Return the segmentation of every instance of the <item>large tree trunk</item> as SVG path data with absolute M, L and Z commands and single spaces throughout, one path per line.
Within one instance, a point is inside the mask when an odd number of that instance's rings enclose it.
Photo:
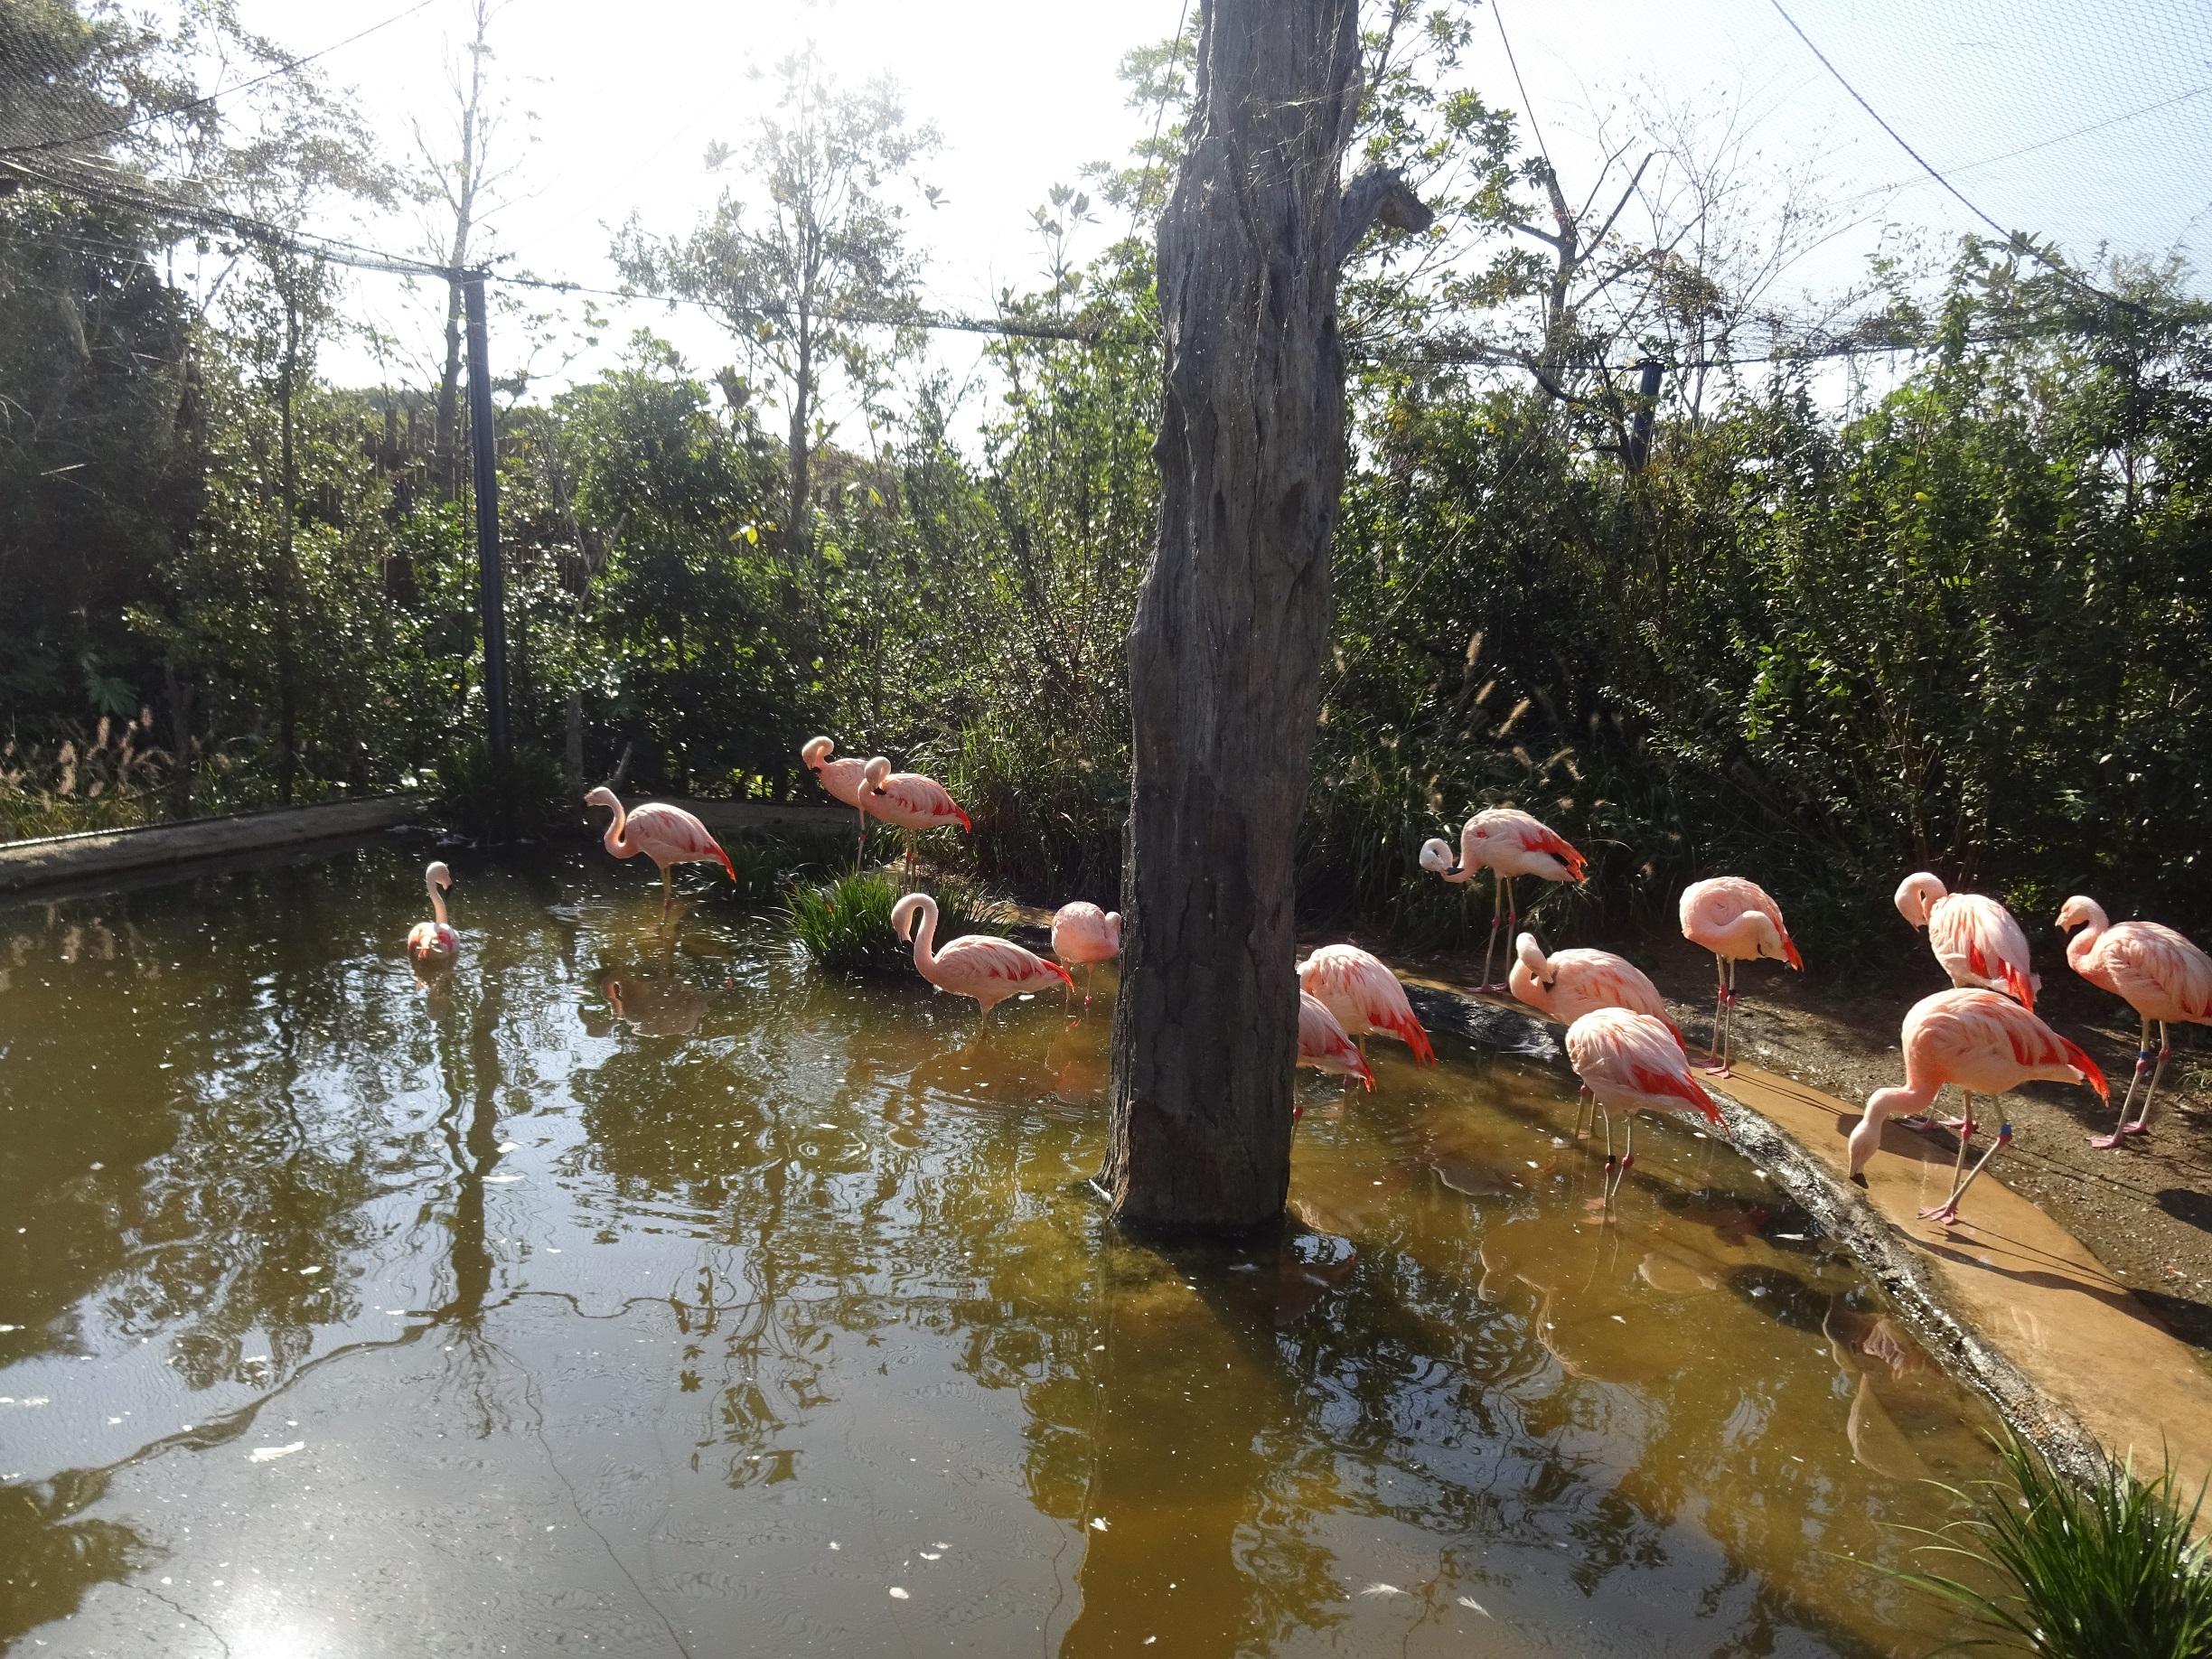
M 1115 1015 L 1112 1139 L 1104 1176 L 1118 1221 L 1167 1232 L 1242 1233 L 1279 1219 L 1288 1191 L 1296 1039 L 1293 861 L 1317 707 L 1319 666 L 1330 615 L 1330 548 L 1344 471 L 1344 364 L 1336 309 L 1341 258 L 1376 214 L 1418 230 L 1428 217 L 1395 176 L 1364 178 L 1339 200 L 1338 172 L 1360 86 L 1355 0 L 1209 0 L 1202 7 L 1192 139 L 1159 230 L 1158 274 L 1167 353 L 1157 458 L 1163 480 L 1158 542 L 1129 642 L 1135 758 L 1124 897 L 1124 971 Z

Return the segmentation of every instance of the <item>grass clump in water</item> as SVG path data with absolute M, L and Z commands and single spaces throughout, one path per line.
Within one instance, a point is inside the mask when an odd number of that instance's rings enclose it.
M 1922 1553 L 1960 1556 L 1994 1571 L 2010 1588 L 1994 1595 L 1941 1573 L 1901 1573 L 1904 1580 L 1952 1603 L 1985 1631 L 1937 1651 L 1994 1646 L 2058 1659 L 2206 1659 L 2212 1654 L 2212 1570 L 2205 1542 L 2191 1538 L 2205 1493 L 2183 1506 L 2170 1463 L 2151 1481 L 2137 1479 L 2131 1466 L 2106 1461 L 2087 1484 L 2076 1485 L 2058 1474 L 2038 1450 L 2013 1431 L 2000 1449 L 2010 1479 L 1982 1483 L 1973 1495 L 1946 1487 L 1973 1510 L 1972 1515 L 1926 1535 Z
M 888 878 L 876 872 L 845 876 L 823 886 L 801 886 L 791 888 L 786 907 L 793 933 L 817 966 L 839 973 L 912 973 L 911 944 L 900 941 L 891 926 L 891 912 L 903 894 Z M 1012 909 L 998 896 L 955 877 L 941 882 L 934 891 L 940 910 L 937 943 L 968 933 L 1007 934 L 1012 919 Z

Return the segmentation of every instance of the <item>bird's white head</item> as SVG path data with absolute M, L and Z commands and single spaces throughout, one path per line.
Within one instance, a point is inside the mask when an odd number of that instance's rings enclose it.
M 1110 945 L 1118 952 L 1120 947 L 1122 930 L 1122 917 L 1119 912 L 1108 912 L 1104 917 L 1104 927 L 1105 936 Z
M 934 912 L 934 902 L 927 894 L 913 893 L 903 896 L 894 907 L 890 917 L 893 929 L 903 942 L 912 939 L 915 918 L 927 910 Z
M 808 739 L 800 751 L 803 764 L 811 770 L 819 771 L 833 754 L 834 745 L 833 740 L 824 735 Z
M 1456 866 L 1456 856 L 1450 844 L 1440 839 L 1431 839 L 1424 842 L 1420 853 L 1419 862 L 1421 868 L 1440 875 L 1448 875 Z
M 1549 965 L 1547 957 L 1532 933 L 1522 932 L 1515 940 L 1515 951 L 1518 961 L 1541 982 Z
M 2102 932 L 2108 924 L 2107 914 L 2099 904 L 2087 896 L 2076 895 L 2066 900 L 2057 916 L 2057 925 L 2063 933 L 2086 924 Z
M 1901 916 L 1914 928 L 1925 927 L 1936 904 L 1947 895 L 1947 890 L 1944 883 L 1931 873 L 1918 872 L 1907 876 L 1895 892 L 1894 903 Z
M 864 770 L 864 782 L 870 790 L 880 791 L 891 770 L 890 763 L 886 757 L 876 756 L 868 761 Z
M 427 866 L 425 877 L 426 886 L 441 890 L 449 889 L 454 883 L 448 867 L 442 861 L 434 861 Z
M 589 791 L 584 799 L 586 806 L 604 806 L 620 814 L 622 810 L 621 801 L 613 790 L 605 786 L 598 786 Z

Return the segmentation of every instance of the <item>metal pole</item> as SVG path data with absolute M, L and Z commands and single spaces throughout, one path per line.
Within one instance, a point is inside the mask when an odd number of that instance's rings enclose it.
M 1637 406 L 1632 420 L 1631 433 L 1625 457 L 1628 472 L 1640 473 L 1647 462 L 1653 434 L 1656 403 L 1662 382 L 1663 366 L 1656 359 L 1646 357 L 1639 362 L 1640 377 Z
M 483 651 L 483 679 L 489 741 L 494 759 L 504 764 L 510 757 L 507 661 L 503 606 L 503 571 L 498 535 L 495 436 L 487 353 L 485 273 L 478 270 L 461 273 L 465 309 L 469 381 L 468 395 L 481 586 Z

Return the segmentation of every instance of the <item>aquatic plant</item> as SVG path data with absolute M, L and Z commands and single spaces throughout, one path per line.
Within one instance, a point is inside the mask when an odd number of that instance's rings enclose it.
M 2132 1465 L 2104 1460 L 2090 1478 L 2076 1483 L 2057 1473 L 2039 1450 L 2012 1430 L 1999 1449 L 2010 1479 L 1978 1483 L 1972 1493 L 1946 1486 L 1972 1513 L 1939 1530 L 1907 1528 L 1926 1539 L 1917 1553 L 1954 1556 L 1980 1565 L 2010 1586 L 1993 1594 L 1942 1572 L 1900 1572 L 1895 1576 L 1953 1604 L 1984 1631 L 1936 1650 L 1992 1645 L 2057 1659 L 2204 1659 L 2212 1654 L 2212 1566 L 2206 1541 L 2193 1536 L 2204 1491 L 2185 1506 L 2170 1461 L 2148 1482 L 2136 1476 Z
M 790 889 L 786 911 L 793 933 L 817 966 L 840 973 L 912 973 L 911 948 L 893 932 L 889 916 L 901 893 L 887 877 L 876 873 L 845 876 L 823 886 L 801 885 Z M 1012 918 L 1011 907 L 995 895 L 960 879 L 945 879 L 933 889 L 940 907 L 939 941 L 970 933 L 1006 934 Z

